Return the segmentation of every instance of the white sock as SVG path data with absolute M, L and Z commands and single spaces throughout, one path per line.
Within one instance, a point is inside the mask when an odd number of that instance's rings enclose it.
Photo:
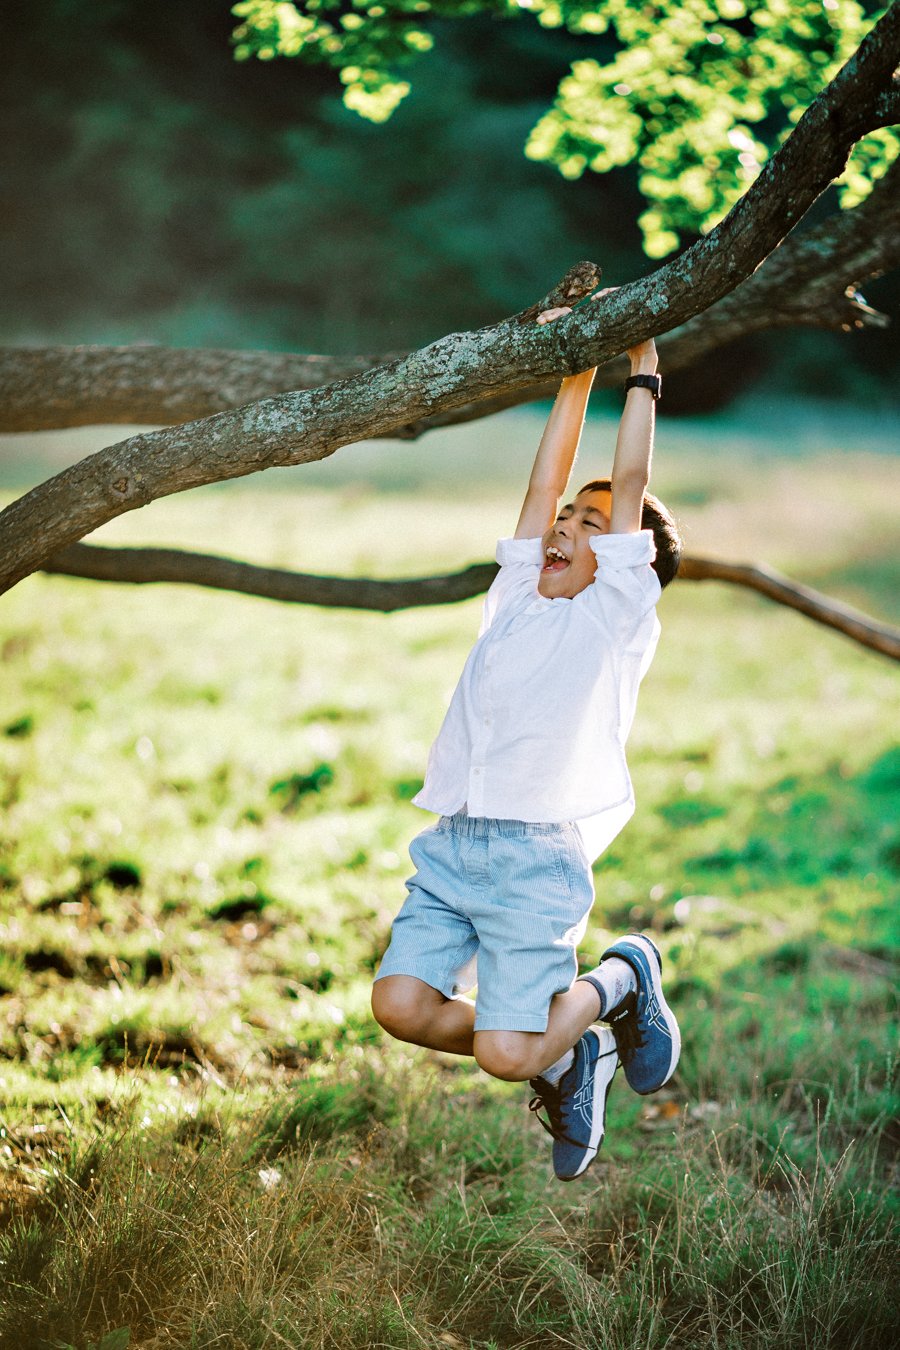
M 540 1077 L 551 1084 L 556 1084 L 571 1065 L 574 1059 L 574 1050 L 569 1048 L 556 1062 L 541 1073 Z
M 637 982 L 634 970 L 628 962 L 616 957 L 611 957 L 601 962 L 595 969 L 580 978 L 586 979 L 593 985 L 601 999 L 599 1016 L 602 1020 L 607 1012 L 615 1008 L 629 992 L 637 990 Z

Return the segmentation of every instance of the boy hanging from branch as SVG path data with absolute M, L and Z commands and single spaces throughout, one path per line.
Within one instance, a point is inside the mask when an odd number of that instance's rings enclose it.
M 656 1091 L 672 1077 L 680 1052 L 679 1027 L 662 994 L 660 953 L 647 935 L 629 934 L 608 947 L 596 968 L 577 979 L 577 952 L 594 898 L 591 865 L 633 814 L 634 798 L 624 753 L 641 679 L 652 658 L 660 631 L 655 609 L 661 590 L 676 574 L 682 545 L 671 513 L 648 491 L 655 404 L 661 389 L 653 340 L 630 349 L 631 370 L 610 479 L 592 480 L 561 508 L 578 446 L 595 370 L 564 379 L 539 446 L 515 535 L 498 543 L 499 572 L 486 597 L 482 626 L 429 757 L 424 786 L 413 802 L 441 818 L 413 840 L 410 851 L 416 869 L 373 988 L 373 1011 L 380 1025 L 402 1041 L 475 1058 L 484 1071 L 500 1079 L 532 1082 L 532 1110 L 545 1109 L 556 1176 L 566 1181 L 585 1173 L 603 1141 L 607 1094 L 620 1061 L 629 1085 L 640 1094 Z M 571 311 L 559 307 L 542 312 L 537 323 L 548 323 Z

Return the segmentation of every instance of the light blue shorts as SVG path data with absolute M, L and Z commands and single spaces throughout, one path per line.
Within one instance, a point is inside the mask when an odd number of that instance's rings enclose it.
M 391 941 L 376 978 L 402 974 L 420 979 L 451 999 L 477 987 L 475 1030 L 545 1031 L 551 997 L 570 988 L 577 973 L 576 953 L 594 898 L 591 870 L 574 823 L 548 824 L 469 817 L 462 811 L 421 832 L 409 848 L 417 872 L 406 884 L 409 894 L 393 925 Z

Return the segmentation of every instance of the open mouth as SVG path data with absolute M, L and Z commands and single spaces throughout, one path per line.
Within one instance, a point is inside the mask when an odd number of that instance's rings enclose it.
M 565 569 L 570 565 L 570 561 L 559 549 L 550 544 L 545 551 L 545 562 L 542 568 L 542 572 L 560 572 Z

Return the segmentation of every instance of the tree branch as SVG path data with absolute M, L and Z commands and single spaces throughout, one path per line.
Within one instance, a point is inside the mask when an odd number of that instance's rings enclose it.
M 222 557 L 160 548 L 113 548 L 75 544 L 43 563 L 43 572 L 123 583 L 186 583 L 258 596 L 285 602 L 389 612 L 408 608 L 458 602 L 485 592 L 498 571 L 495 563 L 476 563 L 457 573 L 399 580 L 381 580 L 313 575 L 249 564 Z M 692 555 L 682 557 L 678 580 L 719 580 L 749 588 L 847 636 L 867 648 L 900 661 L 900 629 L 876 621 L 851 608 L 787 578 L 762 564 L 738 564 Z
M 689 367 L 739 337 L 773 329 L 809 327 L 849 330 L 867 326 L 884 327 L 889 319 L 867 304 L 856 287 L 863 281 L 900 265 L 900 163 L 897 159 L 859 207 L 834 213 L 814 228 L 787 238 L 747 280 L 720 301 L 661 339 L 658 345 L 661 368 L 668 373 Z M 471 403 L 402 429 L 409 439 L 436 427 L 474 420 L 538 398 L 554 397 L 559 381 L 551 381 L 523 390 L 513 390 L 480 403 Z M 613 388 L 620 384 L 623 374 L 617 365 L 608 364 L 598 369 L 593 388 Z
M 0 432 L 19 432 L 98 424 L 163 425 L 198 419 L 288 391 L 305 390 L 346 379 L 400 357 L 401 353 L 375 355 L 337 356 L 217 349 L 183 349 L 149 345 L 122 346 L 91 346 L 0 349 Z
M 19 432 L 98 424 L 170 424 L 204 417 L 287 391 L 313 389 L 401 358 L 401 353 L 347 357 L 207 349 L 176 349 L 143 345 L 126 347 L 91 346 L 0 349 L 0 432 Z M 658 345 L 664 369 L 671 373 L 701 360 L 710 351 L 749 333 L 794 326 L 841 328 L 886 324 L 886 317 L 854 298 L 859 284 L 900 264 L 900 161 L 896 161 L 861 206 L 833 214 L 814 229 L 785 240 L 750 278 L 700 316 L 661 339 Z M 559 379 L 504 391 L 489 399 L 463 405 L 387 430 L 383 435 L 412 441 L 434 428 L 463 423 L 556 394 Z M 578 298 L 566 279 L 540 304 L 516 317 L 519 322 L 544 307 Z M 615 386 L 622 377 L 616 365 L 599 369 L 594 388 Z M 579 264 L 566 278 L 599 275 L 593 264 Z
M 878 622 L 860 612 L 813 589 L 791 580 L 763 564 L 740 564 L 696 556 L 683 556 L 679 569 L 679 579 L 698 581 L 718 580 L 749 588 L 851 638 L 861 645 L 900 662 L 900 628 Z
M 900 47 L 900 0 L 895 0 L 852 57 L 804 113 L 793 133 L 726 217 L 709 235 L 654 273 L 560 320 L 551 330 L 513 319 L 472 333 L 454 333 L 398 361 L 310 391 L 284 394 L 199 421 L 131 438 L 88 457 L 25 495 L 0 514 L 0 590 L 8 589 L 53 554 L 114 517 L 171 493 L 281 465 L 295 465 L 325 458 L 339 447 L 459 406 L 602 363 L 645 338 L 672 330 L 731 292 L 757 268 L 843 168 L 853 143 L 874 125 L 879 97 L 889 88 Z
M 876 106 L 877 126 L 892 126 L 900 122 L 900 85 L 896 78 L 891 88 L 879 97 Z
M 126 423 L 140 425 L 171 424 L 202 418 L 286 392 L 318 388 L 406 357 L 408 352 L 347 356 L 310 355 L 216 349 L 176 349 L 151 345 L 121 347 L 99 346 L 24 348 L 0 348 L 0 432 L 37 431 L 71 426 Z M 575 304 L 599 286 L 602 274 L 595 263 L 577 263 L 543 299 L 511 320 L 519 324 L 531 322 L 543 308 Z
M 219 556 L 152 547 L 120 548 L 75 544 L 55 555 L 41 566 L 44 572 L 111 582 L 144 583 L 184 583 L 247 594 L 288 603 L 309 604 L 332 608 L 352 608 L 389 613 L 400 609 L 464 601 L 487 590 L 497 571 L 496 563 L 479 563 L 453 574 L 398 580 L 346 578 L 308 574 L 250 564 Z

